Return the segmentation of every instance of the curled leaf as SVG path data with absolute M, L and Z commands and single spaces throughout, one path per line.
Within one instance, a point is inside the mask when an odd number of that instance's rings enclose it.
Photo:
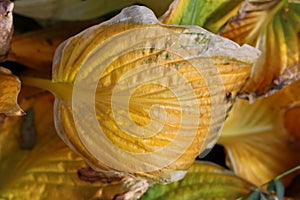
M 14 4 L 12 3 L 8 0 L 3 0 L 1 1 L 0 2 L 0 62 L 1 62 L 5 61 L 10 47 L 10 44 L 13 33 L 13 19 L 12 12 Z
M 0 113 L 3 113 L 9 116 L 12 115 L 19 115 L 19 116 L 24 114 L 22 110 L 17 103 L 17 99 L 20 89 L 20 82 L 18 78 L 12 74 L 10 70 L 6 69 L 7 68 L 0 67 Z
M 224 28 L 220 32 L 221 35 L 235 41 L 240 44 L 244 44 L 246 43 L 256 47 L 262 51 L 262 55 L 259 61 L 255 64 L 251 78 L 247 82 L 241 93 L 247 93 L 251 97 L 258 97 L 266 94 L 270 94 L 290 84 L 299 78 L 300 64 L 300 39 L 299 35 L 300 31 L 300 1 L 275 0 L 270 1 L 247 1 L 243 2 L 237 15 L 230 19 Z
M 232 105 L 230 97 L 234 98 L 250 73 L 252 64 L 258 57 L 258 51 L 248 46 L 241 47 L 233 42 L 215 35 L 199 27 L 170 26 L 162 24 L 158 21 L 153 12 L 145 7 L 134 6 L 125 9 L 117 16 L 106 22 L 92 27 L 65 41 L 57 50 L 54 58 L 52 82 L 43 80 L 22 80 L 37 86 L 44 86 L 53 92 L 57 98 L 55 106 L 55 121 L 57 130 L 64 141 L 73 149 L 86 158 L 90 165 L 97 170 L 109 170 L 129 173 L 148 177 L 159 182 L 171 182 L 181 179 L 192 164 L 196 156 L 206 149 L 212 148 L 216 141 L 220 129 L 225 119 L 228 107 Z

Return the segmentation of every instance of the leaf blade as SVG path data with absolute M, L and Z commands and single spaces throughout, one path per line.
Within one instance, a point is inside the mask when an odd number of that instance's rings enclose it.
M 221 167 L 211 163 L 205 162 L 196 162 L 189 170 L 185 178 L 179 182 L 173 183 L 166 185 L 156 185 L 148 190 L 141 198 L 142 200 L 163 199 L 211 199 L 218 198 L 231 199 L 240 197 L 255 189 L 255 186 L 244 180 L 236 176 L 227 170 Z
M 2 113 L 9 116 L 15 115 L 16 116 L 20 116 L 24 114 L 24 113 L 17 103 L 17 98 L 20 91 L 21 86 L 20 81 L 17 77 L 12 74 L 10 70 L 6 69 L 7 68 L 0 67 L 0 113 Z

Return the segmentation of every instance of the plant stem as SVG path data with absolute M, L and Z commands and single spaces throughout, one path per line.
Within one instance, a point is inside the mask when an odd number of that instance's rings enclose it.
M 22 76 L 24 77 L 20 77 L 21 83 L 25 85 L 30 86 L 36 87 L 47 90 L 51 92 L 60 99 L 63 100 L 67 101 L 71 100 L 72 96 L 72 86 L 69 84 L 56 82 L 50 81 L 52 80 L 38 78 L 32 77 L 26 77 Z
M 274 179 L 278 179 L 276 180 L 283 178 L 283 177 L 288 175 L 298 170 L 300 170 L 300 165 L 297 166 L 281 174 L 274 178 Z

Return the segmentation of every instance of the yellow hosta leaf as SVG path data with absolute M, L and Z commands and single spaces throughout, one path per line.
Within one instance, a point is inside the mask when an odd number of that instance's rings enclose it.
M 12 74 L 10 70 L 6 69 L 7 68 L 0 67 L 0 113 L 3 113 L 7 115 L 22 115 L 23 113 L 22 109 L 21 109 L 17 103 L 17 99 L 20 89 L 20 82 L 18 78 Z
M 153 10 L 159 16 L 164 13 L 167 9 L 172 0 L 167 0 L 163 1 L 157 0 L 116 0 L 112 1 L 100 0 L 90 0 L 86 1 L 78 0 L 42 0 L 38 1 L 32 0 L 15 0 L 15 8 L 14 12 L 26 16 L 34 18 L 51 19 L 74 20 L 84 20 L 98 17 L 105 14 L 122 9 L 123 8 L 137 3 L 140 4 L 146 5 Z
M 255 101 L 253 104 L 240 100 L 234 106 L 226 122 L 219 142 L 225 146 L 227 153 L 227 158 L 230 165 L 235 172 L 258 185 L 267 182 L 279 174 L 295 166 L 300 164 L 300 141 L 298 123 L 300 112 L 300 92 L 299 88 L 300 80 L 283 89 L 269 97 Z
M 157 19 L 152 11 L 144 7 L 133 6 L 123 10 L 119 15 L 104 23 L 91 27 L 62 43 L 56 52 L 54 59 L 52 81 L 23 79 L 24 83 L 32 84 L 41 87 L 45 87 L 55 93 L 57 100 L 55 107 L 55 119 L 56 127 L 60 135 L 65 142 L 90 162 L 91 166 L 98 169 L 124 172 L 145 176 L 160 182 L 171 182 L 182 178 L 198 154 L 206 149 L 212 148 L 218 137 L 219 130 L 225 120 L 227 109 L 249 75 L 252 64 L 258 56 L 258 51 L 248 46 L 241 47 L 231 41 L 215 35 L 199 27 L 170 26 L 161 24 Z
M 292 83 L 294 81 L 299 77 L 300 61 L 300 41 L 299 37 L 300 27 L 300 2 L 284 0 L 280 1 L 276 0 L 270 1 L 246 1 L 242 4 L 238 14 L 232 18 L 224 28 L 220 32 L 221 35 L 242 44 L 246 43 L 254 46 L 261 50 L 263 54 L 259 61 L 254 66 L 252 77 L 250 78 L 242 92 L 254 97 L 260 96 L 265 94 L 269 94 Z
M 231 172 L 221 167 L 211 163 L 205 162 L 197 162 L 192 165 L 184 179 L 178 182 L 173 183 L 165 185 L 154 185 L 153 188 L 149 188 L 147 192 L 141 197 L 141 200 L 157 200 L 161 199 L 166 200 L 182 200 L 199 199 L 197 200 L 206 199 L 236 199 L 245 195 L 250 192 L 256 188 L 256 186 L 241 178 L 235 175 Z
M 40 95 L 24 100 L 21 105 L 25 110 L 32 109 L 35 120 L 25 120 L 20 117 L 7 117 L 5 123 L 1 124 L 0 131 L 0 199 L 30 199 L 34 200 L 49 199 L 90 199 L 102 184 L 96 183 L 92 184 L 81 180 L 77 177 L 77 170 L 82 167 L 86 167 L 84 161 L 77 155 L 72 152 L 61 140 L 56 134 L 53 124 L 53 97 L 49 94 L 38 94 Z M 20 142 L 22 143 L 24 138 L 30 139 L 33 130 L 35 130 L 36 143 L 31 150 L 27 150 L 21 149 Z M 26 129 L 21 128 L 22 124 L 29 122 L 33 124 L 25 124 Z

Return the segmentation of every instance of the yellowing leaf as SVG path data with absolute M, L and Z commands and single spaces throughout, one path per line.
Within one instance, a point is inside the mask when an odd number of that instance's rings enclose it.
M 0 132 L 0 199 L 30 199 L 34 200 L 61 199 L 90 199 L 102 184 L 96 183 L 92 184 L 81 180 L 77 177 L 77 170 L 82 167 L 86 167 L 84 161 L 77 155 L 72 152 L 61 140 L 56 134 L 53 124 L 53 97 L 49 94 L 39 94 L 30 98 L 24 99 L 21 104 L 25 110 L 32 109 L 34 114 L 34 123 L 30 125 L 31 127 L 21 131 L 21 127 L 22 123 L 28 123 L 20 117 L 8 117 L 3 125 L 1 123 Z M 36 145 L 30 150 L 22 150 L 20 144 L 22 138 L 29 134 L 30 128 L 36 130 Z
M 293 84 L 283 89 L 269 97 L 255 101 L 253 104 L 240 100 L 234 106 L 224 126 L 222 134 L 219 143 L 224 145 L 226 149 L 228 162 L 233 170 L 241 176 L 259 185 L 269 181 L 276 176 L 291 168 L 300 164 L 300 140 L 297 121 L 300 113 L 299 105 L 300 99 L 299 80 Z
M 1 62 L 5 61 L 10 47 L 10 43 L 13 33 L 13 17 L 12 15 L 13 5 L 15 5 L 8 0 L 4 0 L 0 2 L 0 62 Z
M 19 79 L 12 74 L 10 70 L 6 69 L 7 68 L 0 67 L 0 113 L 3 113 L 7 115 L 23 115 L 23 113 L 22 109 L 18 106 L 17 101 L 18 94 L 20 90 L 20 83 Z
M 221 167 L 211 163 L 205 162 L 196 162 L 189 170 L 187 174 L 184 179 L 178 182 L 173 183 L 165 185 L 155 185 L 146 192 L 141 198 L 141 200 L 161 200 L 159 199 L 168 200 L 182 200 L 199 199 L 197 200 L 206 199 L 236 199 L 245 195 L 255 189 L 255 186 L 243 179 L 235 175 L 231 172 Z
M 52 19 L 73 20 L 84 20 L 98 17 L 105 14 L 122 9 L 123 8 L 137 3 L 140 4 L 146 5 L 153 10 L 159 16 L 165 12 L 172 1 L 170 0 L 161 1 L 159 0 L 116 0 L 112 1 L 98 0 L 90 0 L 86 1 L 78 0 L 44 0 L 40 1 L 30 0 L 15 0 L 15 8 L 14 12 L 26 16 L 34 18 Z
M 171 5 L 166 13 L 161 17 L 161 21 L 167 24 L 190 25 L 198 25 L 211 31 L 215 33 L 226 23 L 228 19 L 236 14 L 238 10 L 240 4 L 243 0 L 234 0 L 236 1 L 228 0 L 200 0 L 202 1 L 196 0 L 175 0 Z
M 116 171 L 145 176 L 160 182 L 171 182 L 181 179 L 198 154 L 206 149 L 212 148 L 218 137 L 219 130 L 225 119 L 226 113 L 228 108 L 250 73 L 252 64 L 258 56 L 258 51 L 248 46 L 241 47 L 231 41 L 215 35 L 199 27 L 170 26 L 161 24 L 157 19 L 152 11 L 144 7 L 133 6 L 123 10 L 119 15 L 104 23 L 91 27 L 62 43 L 56 52 L 54 59 L 52 81 L 26 78 L 22 79 L 24 83 L 46 88 L 50 90 L 56 95 L 57 99 L 55 106 L 55 120 L 57 131 L 66 143 L 89 161 L 92 166 L 101 170 Z
M 260 96 L 266 93 L 269 94 L 290 84 L 299 77 L 300 61 L 300 41 L 299 37 L 300 27 L 300 2 L 283 0 L 281 1 L 274 0 L 270 1 L 245 1 L 242 5 L 238 14 L 231 19 L 228 23 L 220 32 L 221 35 L 237 42 L 240 44 L 250 44 L 261 50 L 263 54 L 259 61 L 254 66 L 253 73 L 242 92 L 254 97 Z

